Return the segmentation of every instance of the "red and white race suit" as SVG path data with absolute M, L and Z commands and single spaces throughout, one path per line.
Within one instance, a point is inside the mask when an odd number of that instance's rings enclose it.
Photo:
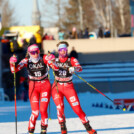
M 56 64 L 58 65 L 59 69 L 58 71 L 55 71 L 55 78 L 57 82 L 54 82 L 52 88 L 52 96 L 57 108 L 57 114 L 59 122 L 60 123 L 65 121 L 64 110 L 64 96 L 65 96 L 68 102 L 71 106 L 73 110 L 79 117 L 83 124 L 88 122 L 88 120 L 80 105 L 80 103 L 76 92 L 74 88 L 74 86 L 72 82 L 72 74 L 69 73 L 68 68 L 73 66 L 77 72 L 83 71 L 82 70 L 82 68 L 79 63 L 78 60 L 73 57 L 71 58 L 66 57 L 64 58 L 56 59 Z
M 26 58 L 25 58 L 22 60 L 20 62 L 15 68 L 15 72 L 17 72 L 21 70 L 22 68 L 26 67 L 28 71 L 29 81 L 29 98 L 31 106 L 32 112 L 29 121 L 28 130 L 31 129 L 35 129 L 36 121 L 38 117 L 40 110 L 41 118 L 41 126 L 47 126 L 48 124 L 48 117 L 47 110 L 51 94 L 51 85 L 48 79 L 48 69 L 47 64 L 55 70 L 55 71 L 58 70 L 58 66 L 55 66 L 57 65 L 53 63 L 48 61 L 46 57 L 46 55 L 44 55 L 42 59 L 41 57 L 37 63 L 33 63 L 30 59 Z M 12 64 L 10 64 L 10 68 L 12 73 L 14 72 L 14 65 Z M 40 103 L 40 107 L 39 105 Z

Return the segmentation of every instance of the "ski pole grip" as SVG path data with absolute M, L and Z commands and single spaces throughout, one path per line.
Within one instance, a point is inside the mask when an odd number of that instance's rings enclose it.
M 51 53 L 48 49 L 48 55 L 52 54 Z
M 13 57 L 16 57 L 15 53 L 14 55 L 13 53 Z M 13 64 L 14 66 L 15 69 L 15 63 Z
M 16 57 L 15 53 L 14 55 L 13 53 L 13 57 Z

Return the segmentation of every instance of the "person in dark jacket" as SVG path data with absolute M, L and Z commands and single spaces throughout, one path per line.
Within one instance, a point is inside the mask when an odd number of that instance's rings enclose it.
M 75 51 L 75 47 L 72 47 L 72 51 L 70 53 L 70 57 L 76 57 L 74 58 L 78 59 L 78 54 L 76 50 Z

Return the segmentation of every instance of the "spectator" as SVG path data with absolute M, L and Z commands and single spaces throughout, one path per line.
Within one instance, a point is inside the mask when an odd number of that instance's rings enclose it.
M 110 38 L 111 37 L 111 33 L 109 29 L 109 28 L 106 27 L 104 34 L 105 38 Z
M 78 34 L 78 38 L 80 39 L 83 38 L 83 31 L 81 29 Z
M 18 53 L 19 51 L 19 45 L 17 41 L 17 37 L 14 37 L 13 40 L 12 39 L 10 43 L 13 45 L 13 51 L 14 53 Z
M 85 28 L 84 37 L 85 38 L 89 38 L 89 28 Z
M 92 39 L 97 39 L 97 36 L 95 32 L 89 32 L 89 38 Z
M 72 47 L 72 49 L 70 53 L 70 57 L 74 57 L 74 58 L 78 59 L 78 54 L 76 50 L 75 51 L 75 47 Z
M 68 33 L 66 35 L 66 39 L 72 39 L 72 31 L 68 31 Z
M 29 45 L 36 44 L 36 39 L 34 35 L 30 38 Z
M 54 40 L 54 36 L 53 35 L 49 35 L 49 40 Z
M 60 30 L 59 30 L 58 34 L 59 40 L 64 40 L 64 35 L 65 35 L 64 31 Z
M 103 30 L 102 27 L 100 27 L 98 33 L 98 38 L 103 38 L 104 36 Z
M 54 39 L 53 35 L 48 35 L 48 33 L 44 33 L 46 34 L 42 37 L 42 42 L 45 40 L 54 40 Z
M 48 39 L 48 34 L 46 32 L 42 38 L 42 43 L 43 41 Z
M 22 43 L 23 41 L 23 52 L 25 56 L 27 52 L 28 42 L 25 40 L 27 39 L 23 39 Z
M 77 39 L 78 38 L 77 31 L 75 27 L 72 28 L 72 33 L 71 38 L 73 39 Z
M 23 44 L 23 48 L 27 48 L 28 46 L 28 41 L 27 43 L 26 39 L 24 39 L 22 40 Z

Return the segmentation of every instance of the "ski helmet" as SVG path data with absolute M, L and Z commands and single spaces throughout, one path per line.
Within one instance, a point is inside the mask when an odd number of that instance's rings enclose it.
M 64 57 L 68 56 L 67 55 L 67 51 L 68 51 L 67 46 L 68 48 L 68 43 L 64 41 L 62 41 L 57 44 L 59 55 L 59 56 Z M 66 53 L 64 54 L 62 54 L 59 52 L 63 50 L 66 51 Z
M 37 45 L 35 44 L 31 45 L 28 47 L 28 52 L 30 53 L 36 51 L 39 53 L 39 49 Z

